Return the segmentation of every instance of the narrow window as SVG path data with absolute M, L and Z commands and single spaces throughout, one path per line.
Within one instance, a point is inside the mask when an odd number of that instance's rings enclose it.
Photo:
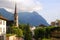
M 0 20 L 0 25 L 2 25 L 2 20 Z
M 0 32 L 2 32 L 2 28 L 0 28 Z
M 5 28 L 3 28 L 3 32 L 5 32 Z
M 3 25 L 5 25 L 5 21 L 3 21 Z

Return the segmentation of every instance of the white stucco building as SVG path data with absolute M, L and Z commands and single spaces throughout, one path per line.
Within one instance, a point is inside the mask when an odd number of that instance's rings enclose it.
M 0 40 L 5 40 L 6 28 L 6 19 L 4 17 L 0 16 Z
M 30 26 L 31 33 L 32 31 L 32 37 L 34 35 L 34 31 L 36 28 L 37 27 L 33 26 L 31 28 Z

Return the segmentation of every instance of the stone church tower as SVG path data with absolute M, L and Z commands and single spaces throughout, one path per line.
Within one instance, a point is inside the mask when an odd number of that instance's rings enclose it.
M 14 26 L 18 27 L 18 16 L 17 9 L 17 5 L 15 3 L 15 7 L 14 18 Z

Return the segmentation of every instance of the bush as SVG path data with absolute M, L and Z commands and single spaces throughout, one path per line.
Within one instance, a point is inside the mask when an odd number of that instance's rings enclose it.
M 15 34 L 6 34 L 6 38 L 7 37 L 14 35 Z
M 13 26 L 9 28 L 9 34 L 14 34 L 18 37 L 23 37 L 23 31 L 17 27 L 15 27 Z
M 23 31 L 21 29 L 17 29 L 16 32 L 16 36 L 19 37 L 23 37 Z

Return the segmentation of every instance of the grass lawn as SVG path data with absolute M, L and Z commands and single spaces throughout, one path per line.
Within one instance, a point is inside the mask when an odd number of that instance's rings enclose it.
M 52 39 L 48 39 L 44 38 L 43 40 L 50 40 Z

